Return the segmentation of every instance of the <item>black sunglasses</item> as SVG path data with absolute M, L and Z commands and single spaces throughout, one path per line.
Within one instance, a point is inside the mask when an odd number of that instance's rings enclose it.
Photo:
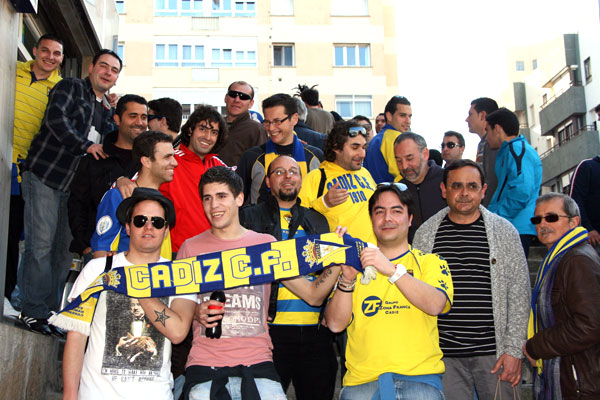
M 155 119 L 161 119 L 165 117 L 161 115 L 159 115 L 153 114 L 155 115 L 148 114 L 147 116 L 147 120 L 150 121 L 151 121 Z
M 348 130 L 348 136 L 352 138 L 356 137 L 359 134 L 363 135 L 365 137 L 367 136 L 367 132 L 365 128 L 361 126 L 357 127 L 350 127 Z
M 251 100 L 252 98 L 251 96 L 245 93 L 233 90 L 229 90 L 227 93 L 228 96 L 232 98 L 240 97 L 238 98 L 241 100 Z
M 446 147 L 450 148 L 448 149 L 453 149 L 457 146 L 460 146 L 457 143 L 450 141 L 449 142 L 441 144 L 441 148 L 442 150 Z
M 569 219 L 573 217 L 571 217 L 564 215 L 553 214 L 549 214 L 545 216 L 535 216 L 531 218 L 530 219 L 531 223 L 535 225 L 537 225 L 541 223 L 542 219 L 549 223 L 553 223 L 558 221 L 560 217 L 569 218 Z
M 144 227 L 148 221 L 149 217 L 144 215 L 137 215 L 133 217 L 133 223 L 135 227 L 140 228 Z M 165 219 L 161 217 L 155 216 L 151 216 L 150 219 L 152 226 L 157 229 L 162 229 L 167 223 Z

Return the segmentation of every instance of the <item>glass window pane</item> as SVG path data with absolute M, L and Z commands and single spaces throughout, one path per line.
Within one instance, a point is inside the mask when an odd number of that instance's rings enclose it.
M 212 52 L 212 59 L 215 60 L 219 60 L 220 58 L 220 49 L 213 49 Z
M 238 11 L 240 11 L 244 10 L 244 6 L 243 2 L 236 1 L 235 5 L 235 9 Z
M 190 0 L 182 0 L 182 10 L 190 10 Z
M 369 51 L 368 53 L 369 47 L 367 46 L 360 46 L 359 49 L 359 65 L 362 66 L 369 66 Z
M 198 60 L 203 60 L 204 58 L 204 47 L 202 46 L 195 46 L 195 59 Z
M 202 10 L 203 6 L 202 8 L 202 0 L 194 0 L 194 9 L 197 10 Z
M 165 8 L 165 0 L 156 0 L 155 5 L 157 9 L 161 10 Z
M 176 60 L 177 58 L 177 45 L 171 45 L 171 44 L 167 47 L 169 47 L 169 59 L 172 60 Z
M 274 64 L 275 66 L 279 66 L 283 65 L 283 58 L 282 60 L 283 52 L 283 46 L 274 46 Z
M 247 59 L 251 61 L 255 61 L 256 59 L 256 52 L 254 51 L 248 51 L 247 54 Z
M 176 10 L 177 8 L 177 0 L 168 0 L 168 8 L 172 10 Z
M 255 11 L 255 2 L 247 2 L 246 5 L 246 9 L 249 11 Z
M 183 45 L 182 48 L 182 56 L 183 60 L 190 60 L 191 58 L 191 47 L 193 46 L 187 45 Z
M 356 62 L 356 54 L 355 47 L 353 46 L 349 47 L 346 47 L 347 63 L 345 64 L 349 66 L 353 66 L 357 65 Z
M 342 47 L 335 47 L 335 65 L 338 66 L 344 66 L 343 55 L 344 48 Z
M 286 46 L 284 47 L 285 61 L 285 65 L 288 66 L 292 66 L 293 64 L 293 46 Z
M 231 11 L 231 0 L 223 0 L 223 10 Z
M 223 59 L 227 61 L 233 60 L 232 59 L 232 50 L 230 49 L 223 49 Z
M 164 60 L 165 58 L 165 45 L 163 44 L 157 44 L 156 47 L 156 59 L 159 60 Z
M 244 52 L 242 51 L 236 51 L 236 60 L 240 61 L 244 60 Z
M 344 118 L 351 118 L 353 117 L 352 108 L 352 103 L 349 101 L 341 101 L 336 103 L 336 108 L 338 113 Z
M 356 102 L 355 103 L 355 113 L 369 117 L 373 116 L 372 115 L 371 106 L 371 102 L 362 101 L 358 101 Z
M 212 0 L 212 9 L 214 10 L 218 10 L 220 9 L 220 5 L 221 1 L 219 0 Z
M 117 53 L 121 59 L 122 60 L 123 60 L 124 50 L 124 45 L 120 44 L 119 44 L 117 48 Z
M 120 14 L 124 13 L 125 12 L 125 8 L 124 1 L 116 1 L 117 12 Z

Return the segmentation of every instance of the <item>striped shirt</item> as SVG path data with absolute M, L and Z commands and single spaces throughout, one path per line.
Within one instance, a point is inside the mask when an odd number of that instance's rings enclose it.
M 484 223 L 481 216 L 471 224 L 454 224 L 447 215 L 440 225 L 436 235 L 433 251 L 444 258 L 448 263 L 452 276 L 454 287 L 454 302 L 450 313 L 438 316 L 438 324 L 440 340 L 440 345 L 445 357 L 468 357 L 490 355 L 495 355 L 496 346 L 492 302 L 491 282 L 489 260 L 489 246 Z

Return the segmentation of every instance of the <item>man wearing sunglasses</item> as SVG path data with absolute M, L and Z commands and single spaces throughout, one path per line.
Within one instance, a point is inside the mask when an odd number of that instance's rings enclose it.
M 178 149 L 181 142 L 181 137 L 179 134 L 181 127 L 183 110 L 181 104 L 177 101 L 171 98 L 164 97 L 164 98 L 155 99 L 148 102 L 148 126 L 149 130 L 161 131 L 170 135 L 173 137 L 173 148 Z
M 444 372 L 443 355 L 438 343 L 437 315 L 449 312 L 453 299 L 453 285 L 446 261 L 434 254 L 425 254 L 408 244 L 408 229 L 411 222 L 413 210 L 412 196 L 401 183 L 380 183 L 368 202 L 373 231 L 377 238 L 377 248 L 365 248 L 361 253 L 361 265 L 372 266 L 377 270 L 377 278 L 366 285 L 356 282 L 358 271 L 343 265 L 336 289 L 326 308 L 325 318 L 330 329 L 335 332 L 340 332 L 347 328 L 348 342 L 345 353 L 348 370 L 343 379 L 343 387 L 340 400 L 361 399 L 443 399 L 441 376 Z
M 325 146 L 325 159 L 319 168 L 312 171 L 307 175 L 300 191 L 299 197 L 303 206 L 313 208 L 327 218 L 331 231 L 335 230 L 337 226 L 347 227 L 348 234 L 367 242 L 374 243 L 375 239 L 370 223 L 368 209 L 368 200 L 375 189 L 375 183 L 369 172 L 362 165 L 365 156 L 367 131 L 355 121 L 341 121 L 336 123 L 327 138 Z
M 443 141 L 441 145 L 442 154 L 442 158 L 445 162 L 446 167 L 452 161 L 463 159 L 462 158 L 465 147 L 465 142 L 464 137 L 460 133 L 453 131 L 448 131 L 444 133 Z
M 373 138 L 369 144 L 367 153 L 365 159 L 364 166 L 371 174 L 376 183 L 397 181 L 402 176 L 395 161 L 394 148 L 394 142 L 401 133 L 410 131 L 412 116 L 412 110 L 410 101 L 403 96 L 395 96 L 390 99 L 386 105 L 385 110 L 386 125 L 381 129 L 380 133 Z
M 529 309 L 530 289 L 528 267 L 517 231 L 509 221 L 489 211 L 481 205 L 487 187 L 485 183 L 482 166 L 470 160 L 457 160 L 449 164 L 444 171 L 441 189 L 448 206 L 437 213 L 422 224 L 415 234 L 413 246 L 427 253 L 432 252 L 442 257 L 448 262 L 454 284 L 454 303 L 450 312 L 438 318 L 439 338 L 446 370 L 443 376 L 444 394 L 448 400 L 472 399 L 475 389 L 480 399 L 494 399 L 499 378 L 501 398 L 513 398 L 513 387 L 520 383 L 522 353 L 521 348 L 525 341 Z
M 535 201 L 539 194 L 542 177 L 542 163 L 536 151 L 519 132 L 519 121 L 517 115 L 505 108 L 501 108 L 486 117 L 486 139 L 491 149 L 498 149 L 495 166 L 495 171 L 498 181 L 498 185 L 490 203 L 488 209 L 510 221 L 518 230 L 526 257 L 527 257 L 531 241 L 535 235 L 535 227 L 530 223 L 529 218 L 535 207 Z
M 224 146 L 219 152 L 219 158 L 224 161 L 226 165 L 233 167 L 237 166 L 243 153 L 252 147 L 260 145 L 266 142 L 267 136 L 265 129 L 261 124 L 250 117 L 249 109 L 254 105 L 254 89 L 249 83 L 242 81 L 237 81 L 230 84 L 224 100 L 226 105 L 227 115 L 226 120 L 228 127 L 229 137 Z
M 147 102 L 142 96 L 127 94 L 119 99 L 115 112 L 114 119 L 118 129 L 108 134 L 103 142 L 103 148 L 107 158 L 97 160 L 91 155 L 87 155 L 81 160 L 71 186 L 71 191 L 68 204 L 69 216 L 69 222 L 73 236 L 73 240 L 70 246 L 70 251 L 84 256 L 84 264 L 92 258 L 91 239 L 96 226 L 96 219 L 98 207 L 105 193 L 118 178 L 124 176 L 130 178 L 135 174 L 136 170 L 132 157 L 132 149 L 135 138 L 147 130 Z
M 523 349 L 535 372 L 534 391 L 537 399 L 600 398 L 600 306 L 600 258 L 588 241 L 587 230 L 580 226 L 580 215 L 576 202 L 568 196 L 557 193 L 548 193 L 538 198 L 531 222 L 535 225 L 539 241 L 548 248 L 548 252 L 538 273 L 534 288 L 531 305 L 532 309 L 528 340 Z
M 295 159 L 300 165 L 300 170 L 304 176 L 310 171 L 318 167 L 323 159 L 323 154 L 321 150 L 315 147 L 301 142 L 294 132 L 294 127 L 298 121 L 298 117 L 296 101 L 289 95 L 281 93 L 269 97 L 263 101 L 262 105 L 264 117 L 263 123 L 270 139 L 264 144 L 252 148 L 244 153 L 238 165 L 237 172 L 242 178 L 244 183 L 244 197 L 249 204 L 255 204 L 259 201 L 266 201 L 268 194 L 268 189 L 266 185 L 266 172 L 269 168 L 270 163 L 279 155 L 288 155 Z
M 196 295 L 185 295 L 166 298 L 145 298 L 132 302 L 127 296 L 106 290 L 100 296 L 91 325 L 85 333 L 70 329 L 68 333 L 63 358 L 64 399 L 131 399 L 135 398 L 152 399 L 173 399 L 170 367 L 171 342 L 178 343 L 185 338 L 190 328 L 196 303 Z M 83 292 L 99 275 L 111 268 L 167 261 L 160 256 L 161 246 L 168 234 L 168 228 L 175 226 L 175 212 L 172 203 L 155 189 L 142 187 L 134 189 L 132 196 L 122 201 L 116 211 L 119 223 L 124 226 L 130 239 L 127 250 L 110 257 L 94 259 L 85 266 L 75 283 L 68 298 L 73 299 Z
M 132 157 L 133 163 L 137 169 L 137 173 L 133 182 L 136 187 L 158 189 L 162 183 L 172 180 L 177 162 L 175 158 L 175 152 L 172 146 L 172 137 L 164 133 L 156 131 L 148 131 L 139 135 L 133 142 Z M 91 246 L 94 258 L 103 257 L 115 252 L 125 251 L 129 246 L 129 237 L 123 225 L 118 219 L 117 210 L 123 199 L 119 189 L 115 187 L 107 191 L 98 207 L 95 229 L 91 239 Z M 164 258 L 171 259 L 171 243 L 170 236 L 166 237 L 161 254 Z

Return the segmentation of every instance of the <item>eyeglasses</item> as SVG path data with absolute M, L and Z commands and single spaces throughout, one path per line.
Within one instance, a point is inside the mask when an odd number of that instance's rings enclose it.
M 220 130 L 212 129 L 209 127 L 199 123 L 195 126 L 203 133 L 210 132 L 211 135 L 214 136 L 218 136 Z
M 367 132 L 365 128 L 361 126 L 357 126 L 359 127 L 350 127 L 348 130 L 348 136 L 352 138 L 356 137 L 359 134 L 363 135 L 366 139 L 367 135 Z
M 267 120 L 263 120 L 263 125 L 267 128 L 272 125 L 276 127 L 278 127 L 285 121 L 290 119 L 291 115 L 287 115 L 285 118 L 281 119 L 275 119 L 272 121 Z
M 144 227 L 150 218 L 152 226 L 157 229 L 162 229 L 167 223 L 165 219 L 161 217 L 155 216 L 150 217 L 143 215 L 137 215 L 133 217 L 133 223 L 135 227 L 140 228 Z
M 453 149 L 458 146 L 460 147 L 460 145 L 454 142 L 450 141 L 449 142 L 441 144 L 441 148 L 442 150 L 446 147 L 450 148 L 448 149 Z
M 291 168 L 288 170 L 283 169 L 285 168 L 277 168 L 273 170 L 272 170 L 270 174 L 271 175 L 275 174 L 275 175 L 279 177 L 285 175 L 286 173 L 290 175 L 291 176 L 298 176 L 302 173 L 297 169 L 295 168 Z
M 155 115 L 148 114 L 147 116 L 147 120 L 150 121 L 151 121 L 155 119 L 161 119 L 165 117 L 161 115 L 159 115 L 153 114 Z
M 244 101 L 253 99 L 251 98 L 253 97 L 248 94 L 241 92 L 233 90 L 229 90 L 227 93 L 228 96 L 232 98 L 240 97 L 239 98 L 240 100 L 244 100 Z
M 409 188 L 404 183 L 394 182 L 383 182 L 378 184 L 377 185 L 377 189 L 385 187 L 394 187 L 401 191 L 402 192 L 407 190 Z
M 564 215 L 560 215 L 552 213 L 544 216 L 535 216 L 531 218 L 530 219 L 531 223 L 535 225 L 537 225 L 541 223 L 542 219 L 549 223 L 553 223 L 558 221 L 560 217 L 567 218 L 572 218 L 572 217 Z
M 481 189 L 481 188 L 482 187 L 475 183 L 467 183 L 466 185 L 461 182 L 453 182 L 453 183 L 449 185 L 450 189 L 454 191 L 462 191 L 465 186 L 466 186 L 467 190 L 471 192 L 476 192 Z

